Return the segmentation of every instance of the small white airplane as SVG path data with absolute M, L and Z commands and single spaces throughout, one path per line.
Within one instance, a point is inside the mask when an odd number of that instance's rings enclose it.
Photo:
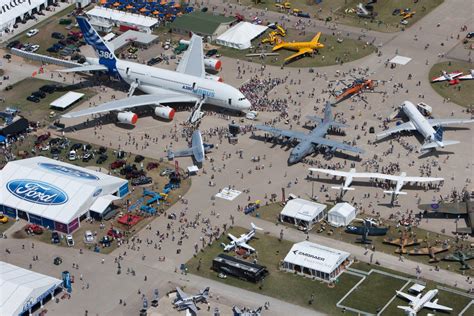
M 118 59 L 110 47 L 110 43 L 106 44 L 93 28 L 85 17 L 78 16 L 77 21 L 87 44 L 92 46 L 99 58 L 86 58 L 88 65 L 82 65 L 75 67 L 58 70 L 62 72 L 73 72 L 106 71 L 111 75 L 120 78 L 130 85 L 128 97 L 120 100 L 115 100 L 87 109 L 65 114 L 61 117 L 71 118 L 106 112 L 117 112 L 119 122 L 129 124 L 136 124 L 138 116 L 129 109 L 145 106 L 153 106 L 156 116 L 170 120 L 174 117 L 175 110 L 165 104 L 184 103 L 196 103 L 189 119 L 190 123 L 195 123 L 202 117 L 201 106 L 205 103 L 236 111 L 244 112 L 250 109 L 251 103 L 238 89 L 207 76 L 204 63 L 202 37 L 193 34 L 189 47 L 184 54 L 178 66 L 176 71 L 167 70 L 124 60 Z M 149 95 L 132 96 L 137 88 Z
M 237 247 L 244 248 L 252 252 L 255 252 L 255 249 L 246 243 L 249 241 L 255 236 L 256 232 L 256 230 L 262 230 L 264 229 L 257 227 L 254 223 L 250 223 L 252 228 L 249 232 L 243 234 L 238 238 L 229 233 L 228 236 L 231 240 L 232 241 L 228 244 L 222 243 L 223 248 L 224 246 L 224 251 L 229 251 L 236 248 Z
M 404 101 L 400 108 L 408 118 L 410 122 L 403 123 L 391 129 L 382 132 L 376 135 L 377 139 L 383 138 L 390 135 L 404 131 L 412 131 L 417 130 L 424 137 L 425 141 L 420 150 L 422 153 L 439 147 L 443 148 L 446 146 L 460 143 L 457 141 L 443 140 L 443 127 L 454 124 L 460 124 L 473 123 L 474 119 L 454 119 L 450 118 L 446 119 L 426 119 L 420 112 L 412 102 Z
M 196 304 L 202 302 L 207 302 L 209 294 L 209 287 L 207 287 L 196 295 L 190 296 L 183 292 L 180 287 L 176 287 L 176 291 L 177 295 L 176 299 L 173 302 L 174 307 L 180 311 L 183 310 L 189 310 L 192 315 L 197 315 L 198 309 Z
M 428 308 L 433 310 L 452 311 L 452 308 L 442 305 L 438 304 L 438 299 L 435 299 L 432 303 L 431 300 L 438 295 L 438 289 L 430 290 L 424 295 L 420 294 L 416 296 L 413 296 L 400 291 L 396 291 L 397 295 L 398 295 L 410 301 L 409 306 L 397 306 L 397 308 L 402 309 L 410 316 L 415 316 L 420 310 L 424 308 Z
M 214 146 L 211 144 L 207 144 L 203 143 L 201 132 L 199 130 L 195 130 L 192 135 L 192 142 L 190 148 L 174 151 L 170 149 L 168 152 L 168 159 L 173 159 L 176 157 L 193 156 L 194 160 L 198 163 L 202 163 L 205 158 L 205 154 L 212 150 Z
M 445 72 L 447 71 L 442 71 L 442 75 L 438 77 L 432 78 L 431 82 L 433 83 L 436 82 L 449 81 L 450 84 L 454 84 L 459 83 L 455 80 L 460 76 L 464 73 L 463 72 L 457 71 L 449 73 Z
M 401 195 L 405 195 L 408 193 L 400 191 L 404 184 L 408 182 L 428 182 L 443 181 L 445 178 L 421 177 L 414 177 L 406 176 L 406 172 L 403 172 L 399 175 L 394 175 L 378 173 L 356 172 L 356 168 L 353 168 L 348 172 L 329 169 L 309 168 L 310 171 L 318 172 L 323 173 L 328 175 L 344 177 L 345 179 L 343 186 L 334 186 L 330 188 L 341 190 L 341 196 L 344 191 L 351 190 L 355 189 L 350 187 L 350 186 L 354 178 L 382 179 L 396 182 L 394 190 L 384 190 L 384 193 L 394 196 Z
M 459 80 L 470 80 L 474 79 L 474 69 L 471 69 L 469 73 L 470 74 L 463 75 L 458 77 Z

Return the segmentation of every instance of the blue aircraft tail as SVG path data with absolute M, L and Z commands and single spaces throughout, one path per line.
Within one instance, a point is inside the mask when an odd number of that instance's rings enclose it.
M 117 59 L 112 49 L 110 49 L 85 17 L 79 16 L 76 18 L 86 43 L 94 48 L 95 51 L 99 58 L 99 63 L 105 66 L 109 69 L 109 72 L 116 73 L 116 63 Z

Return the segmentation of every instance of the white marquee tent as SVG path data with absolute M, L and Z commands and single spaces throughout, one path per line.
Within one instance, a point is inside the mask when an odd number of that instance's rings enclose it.
M 326 209 L 326 205 L 305 200 L 300 198 L 298 198 L 289 200 L 283 209 L 280 214 L 280 220 L 283 222 L 289 222 L 297 226 L 304 226 L 311 230 L 312 225 L 317 222 L 323 219 L 325 216 L 324 210 Z
M 5 262 L 0 261 L 0 315 L 19 315 L 30 310 L 35 304 L 40 303 L 50 295 L 53 296 L 55 291 L 63 282 L 59 279 L 55 278 L 28 270 Z
M 217 38 L 216 41 L 217 44 L 238 49 L 240 50 L 247 49 L 251 47 L 251 41 L 256 37 L 265 32 L 268 27 L 266 26 L 258 25 L 247 22 L 240 22 L 228 30 Z
M 349 258 L 350 254 L 346 252 L 324 246 L 307 241 L 303 241 L 293 245 L 291 249 L 286 256 L 283 263 L 283 269 L 292 272 L 296 272 L 300 274 L 318 278 L 325 280 L 330 280 L 336 278 L 344 269 Z
M 344 202 L 345 203 L 339 203 L 334 206 L 328 213 L 328 222 L 333 226 L 338 227 L 343 226 L 347 226 L 356 216 L 356 208 L 348 203 Z

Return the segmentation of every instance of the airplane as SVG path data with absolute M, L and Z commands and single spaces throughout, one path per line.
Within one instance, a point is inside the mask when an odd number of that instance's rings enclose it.
M 441 76 L 432 78 L 431 82 L 433 83 L 437 82 L 448 81 L 450 85 L 454 85 L 458 83 L 459 83 L 459 81 L 457 77 L 461 76 L 463 73 L 464 72 L 457 71 L 449 73 L 443 70 Z
M 209 295 L 209 287 L 207 287 L 202 291 L 201 291 L 196 295 L 190 296 L 183 292 L 180 287 L 176 287 L 176 291 L 177 295 L 176 299 L 173 302 L 174 307 L 179 311 L 184 310 L 189 310 L 192 315 L 197 315 L 198 310 L 197 303 L 203 302 L 207 302 Z
M 264 307 L 260 307 L 256 309 L 252 309 L 244 307 L 245 308 L 240 308 L 234 305 L 232 309 L 233 313 L 234 316 L 261 316 L 263 308 Z
M 421 177 L 415 177 L 407 176 L 405 172 L 401 172 L 400 175 L 394 175 L 378 173 L 372 173 L 362 172 L 358 173 L 354 167 L 348 172 L 329 169 L 309 168 L 310 171 L 318 172 L 323 173 L 328 175 L 344 177 L 345 179 L 343 186 L 334 186 L 330 188 L 334 189 L 341 190 L 341 197 L 345 191 L 355 189 L 350 187 L 350 186 L 354 178 L 382 179 L 396 182 L 395 188 L 392 190 L 384 190 L 383 193 L 389 194 L 393 196 L 401 195 L 405 195 L 408 193 L 401 191 L 404 184 L 408 182 L 428 182 L 443 181 L 445 178 Z
M 264 229 L 257 227 L 254 223 L 250 223 L 252 228 L 248 233 L 242 234 L 238 238 L 229 233 L 228 232 L 228 236 L 231 240 L 232 241 L 228 244 L 223 243 L 221 244 L 224 248 L 224 251 L 229 251 L 237 247 L 240 248 L 244 248 L 248 250 L 248 251 L 255 252 L 255 249 L 246 243 L 249 241 L 255 236 L 256 232 L 256 230 L 262 230 Z
M 470 251 L 464 252 L 459 250 L 451 254 L 450 254 L 444 257 L 443 260 L 448 261 L 455 261 L 460 263 L 461 265 L 461 270 L 467 270 L 473 268 L 466 262 L 469 260 L 474 259 L 474 251 Z
M 239 90 L 227 84 L 206 78 L 206 74 L 204 64 L 202 38 L 196 35 L 192 36 L 189 47 L 184 54 L 178 66 L 176 71 L 167 70 L 128 61 L 118 59 L 110 47 L 110 43 L 105 43 L 85 17 L 78 16 L 77 21 L 87 43 L 93 47 L 99 58 L 86 58 L 88 65 L 82 65 L 57 71 L 62 72 L 73 72 L 106 71 L 111 75 L 120 78 L 131 86 L 127 98 L 115 100 L 90 108 L 61 115 L 65 118 L 72 118 L 106 112 L 117 112 L 117 118 L 121 123 L 136 124 L 138 116 L 129 109 L 145 106 L 152 106 L 157 116 L 165 119 L 172 120 L 176 110 L 166 105 L 174 103 L 195 103 L 189 122 L 194 123 L 202 118 L 201 106 L 205 103 L 236 111 L 244 112 L 250 109 L 251 103 Z M 137 88 L 149 95 L 132 96 Z
M 341 91 L 333 91 L 333 95 L 334 95 L 336 99 L 336 103 L 342 102 L 342 101 L 352 97 L 360 93 L 367 92 L 377 92 L 382 93 L 384 92 L 374 91 L 374 89 L 378 80 L 377 80 L 359 78 L 354 80 L 351 84 L 347 84 L 342 80 L 335 80 L 342 83 L 346 86 Z M 366 101 L 362 99 L 364 102 Z
M 193 156 L 194 160 L 198 163 L 202 163 L 204 161 L 205 155 L 208 152 L 214 147 L 212 144 L 204 144 L 202 138 L 200 130 L 195 130 L 192 135 L 191 146 L 190 148 L 176 151 L 168 150 L 168 159 L 172 160 L 172 159 L 176 157 Z
M 374 221 L 367 219 L 355 219 L 363 222 L 363 226 L 358 226 L 348 225 L 345 230 L 346 233 L 354 234 L 363 236 L 360 238 L 356 239 L 356 242 L 367 244 L 372 243 L 368 236 L 381 236 L 386 235 L 387 231 L 388 231 L 388 227 L 376 227 Z
M 429 263 L 435 263 L 440 261 L 436 256 L 437 253 L 439 253 L 447 251 L 450 249 L 450 245 L 440 247 L 432 246 L 428 243 L 427 242 L 427 247 L 421 248 L 416 248 L 408 252 L 409 255 L 426 255 L 430 256 Z
M 347 144 L 324 138 L 330 128 L 336 127 L 341 128 L 346 127 L 346 125 L 342 123 L 334 121 L 333 118 L 331 109 L 331 105 L 328 101 L 325 107 L 324 118 L 320 118 L 315 116 L 308 116 L 307 118 L 314 122 L 319 123 L 319 125 L 313 129 L 310 133 L 306 134 L 305 133 L 296 131 L 279 129 L 274 127 L 263 125 L 257 125 L 256 128 L 270 133 L 276 136 L 281 136 L 289 138 L 290 140 L 297 139 L 301 142 L 291 151 L 288 161 L 289 164 L 294 164 L 298 162 L 306 156 L 314 152 L 319 147 L 329 148 L 332 152 L 338 149 L 359 153 L 364 153 L 364 150 L 359 148 L 348 145 Z
M 452 308 L 442 305 L 438 304 L 438 298 L 433 301 L 430 301 L 438 295 L 438 289 L 432 289 L 434 290 L 429 290 L 426 294 L 422 296 L 421 292 L 418 296 L 413 296 L 406 293 L 400 291 L 396 291 L 397 295 L 398 295 L 410 301 L 409 306 L 398 306 L 396 307 L 403 310 L 408 314 L 406 315 L 415 316 L 422 308 L 427 308 L 435 310 L 452 311 Z
M 390 135 L 404 131 L 412 131 L 416 130 L 423 136 L 425 140 L 420 150 L 423 153 L 435 149 L 439 147 L 443 148 L 446 146 L 460 143 L 457 141 L 443 140 L 443 127 L 454 124 L 460 124 L 473 123 L 474 119 L 426 119 L 420 112 L 412 102 L 408 101 L 404 101 L 400 108 L 403 113 L 408 117 L 409 121 L 401 124 L 391 129 L 386 130 L 376 135 L 377 140 Z
M 471 201 L 470 194 L 467 190 L 463 196 L 463 202 L 444 203 L 436 204 L 423 204 L 419 205 L 419 208 L 426 211 L 431 211 L 427 214 L 424 214 L 424 218 L 430 215 L 441 214 L 458 216 L 458 220 L 461 216 L 465 218 L 466 227 L 456 227 L 455 233 L 460 234 L 465 234 L 474 235 L 474 201 Z
M 417 238 L 409 239 L 407 236 L 405 232 L 403 232 L 400 238 L 387 238 L 382 241 L 385 243 L 391 245 L 398 246 L 398 247 L 395 251 L 395 253 L 402 254 L 406 254 L 407 252 L 406 247 L 417 245 L 421 243 L 423 239 L 415 239 Z
M 272 51 L 276 51 L 280 49 L 285 49 L 294 51 L 298 52 L 284 59 L 284 62 L 287 63 L 297 57 L 316 52 L 319 48 L 324 48 L 324 44 L 320 43 L 319 40 L 322 32 L 318 32 L 311 41 L 303 42 L 284 42 L 283 39 L 280 43 L 273 47 Z
M 474 69 L 472 69 L 471 68 L 470 73 L 469 73 L 465 75 L 460 76 L 456 79 L 463 80 L 470 80 L 474 79 Z

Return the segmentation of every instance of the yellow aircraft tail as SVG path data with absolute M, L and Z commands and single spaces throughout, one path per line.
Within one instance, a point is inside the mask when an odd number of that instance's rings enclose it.
M 311 42 L 315 42 L 318 43 L 319 41 L 320 35 L 321 37 L 321 32 L 318 32 L 313 38 L 311 41 Z

